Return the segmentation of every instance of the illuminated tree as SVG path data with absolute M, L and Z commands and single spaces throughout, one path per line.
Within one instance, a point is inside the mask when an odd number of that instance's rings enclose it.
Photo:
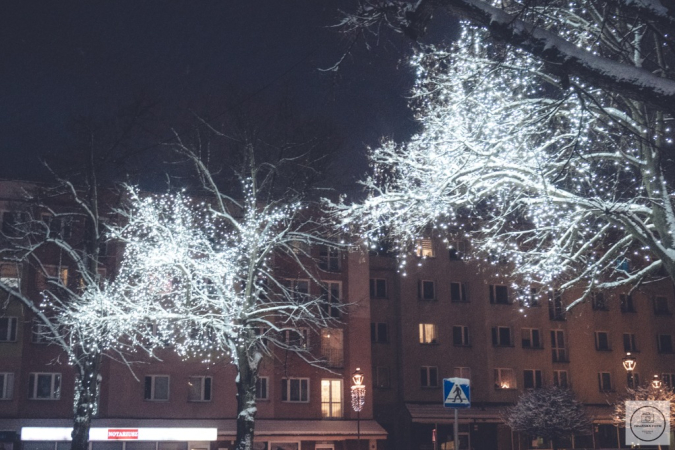
M 369 152 L 373 173 L 363 181 L 370 195 L 363 203 L 333 206 L 343 226 L 355 227 L 373 243 L 389 237 L 403 253 L 431 225 L 442 238 L 452 231 L 472 236 L 475 252 L 486 260 L 509 260 L 520 284 L 554 286 L 563 290 L 579 284 L 585 288 L 573 304 L 586 298 L 592 290 L 637 284 L 660 272 L 675 278 L 675 215 L 672 202 L 673 188 L 668 172 L 672 162 L 672 114 L 648 98 L 624 92 L 617 81 L 613 87 L 577 72 L 557 73 L 545 57 L 525 47 L 495 41 L 489 31 L 463 22 L 459 39 L 448 49 L 424 48 L 410 61 L 418 77 L 411 96 L 422 130 L 407 143 L 386 142 Z M 547 2 L 545 7 L 530 1 L 518 20 L 536 21 L 540 29 L 554 34 L 588 56 L 613 60 L 630 69 L 616 75 L 645 72 L 635 83 L 660 77 L 664 86 L 674 85 L 669 40 L 644 21 L 625 22 L 622 15 L 601 14 L 588 2 Z M 505 8 L 518 8 L 519 2 L 504 2 Z M 447 2 L 441 4 L 459 3 L 486 4 L 481 1 Z M 393 9 L 398 2 L 386 2 Z
M 614 412 L 613 410 L 612 418 L 614 425 L 618 427 L 625 427 L 626 401 L 665 401 L 670 402 L 670 422 L 671 430 L 675 425 L 675 391 L 670 386 L 655 387 L 651 384 L 644 386 L 639 386 L 635 388 L 626 387 L 626 393 L 618 398 L 613 404 Z
M 551 439 L 554 449 L 558 449 L 558 440 L 576 434 L 589 434 L 591 430 L 591 422 L 585 413 L 583 405 L 577 401 L 572 391 L 566 388 L 554 387 L 530 390 L 521 395 L 516 405 L 508 409 L 504 421 L 515 431 L 526 433 L 533 436 Z

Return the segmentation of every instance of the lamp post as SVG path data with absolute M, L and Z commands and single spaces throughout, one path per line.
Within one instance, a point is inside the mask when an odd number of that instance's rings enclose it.
M 632 356 L 630 352 L 627 352 L 625 357 L 621 360 L 624 367 L 628 374 L 629 382 L 631 388 L 634 388 L 633 376 L 633 372 L 636 366 L 637 362 L 636 357 Z
M 659 376 L 660 375 L 655 374 L 651 383 L 653 388 L 658 389 L 660 389 L 662 386 L 662 382 Z
M 357 412 L 357 448 L 360 450 L 360 413 L 365 403 L 365 399 L 366 389 L 364 383 L 364 376 L 359 367 L 356 370 L 352 376 L 353 385 L 351 387 L 351 393 L 352 407 L 355 412 Z

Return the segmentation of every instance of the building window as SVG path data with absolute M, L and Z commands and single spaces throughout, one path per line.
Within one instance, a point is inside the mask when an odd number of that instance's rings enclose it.
M 553 370 L 553 382 L 554 386 L 558 387 L 567 388 L 569 387 L 569 381 L 568 372 L 565 370 Z
M 17 333 L 18 317 L 0 317 L 0 342 L 15 342 L 17 338 Z
M 531 328 L 523 328 L 521 331 L 522 347 L 532 349 L 539 349 L 543 347 L 540 335 L 540 330 Z
M 45 344 L 50 342 L 52 336 L 49 327 L 45 323 L 38 319 L 33 319 L 31 323 L 31 342 L 37 344 Z
M 29 373 L 29 392 L 28 399 L 45 400 L 58 400 L 60 397 L 61 377 L 61 373 Z
M 611 351 L 608 332 L 602 331 L 595 331 L 595 342 L 596 350 L 601 351 Z
M 384 389 L 388 389 L 391 387 L 390 376 L 390 372 L 389 367 L 378 366 L 375 370 L 374 387 Z
M 669 389 L 674 389 L 675 387 L 675 373 L 662 373 L 661 376 L 661 380 L 664 386 L 671 388 Z
M 632 312 L 636 312 L 634 301 L 631 294 L 621 294 L 620 297 L 620 304 L 621 312 L 626 313 Z
M 370 280 L 370 298 L 384 299 L 387 298 L 387 286 L 386 279 L 372 278 Z
M 521 289 L 518 294 L 518 298 L 520 306 L 527 307 L 536 307 L 540 306 L 540 294 L 538 290 L 533 287 Z
M 451 282 L 450 285 L 451 302 L 458 303 L 464 303 L 468 302 L 467 289 L 465 283 L 455 282 Z
M 9 400 L 13 399 L 14 381 L 14 373 L 0 373 L 0 400 Z
M 188 401 L 195 402 L 200 402 L 211 401 L 212 377 L 206 376 L 192 376 L 188 378 Z
M 15 264 L 0 264 L 0 282 L 9 287 L 18 290 L 20 290 L 21 283 L 20 270 L 19 266 Z
M 287 284 L 290 290 L 289 296 L 294 300 L 299 302 L 303 302 L 308 299 L 309 291 L 309 280 L 299 279 L 287 279 Z
M 592 309 L 596 311 L 609 311 L 609 306 L 605 299 L 605 296 L 603 292 L 598 292 L 596 291 L 591 293 L 591 297 Z
M 470 346 L 469 335 L 469 330 L 468 326 L 453 326 L 453 344 L 456 346 Z
M 343 415 L 342 399 L 343 395 L 342 383 L 342 379 L 321 379 L 321 400 L 322 418 L 341 418 Z
M 341 317 L 340 309 L 341 299 L 341 283 L 337 282 L 326 282 L 321 286 L 322 296 L 322 307 L 325 313 L 330 317 L 337 318 Z
M 328 367 L 343 367 L 344 363 L 343 340 L 343 330 L 336 328 L 325 328 L 321 330 L 321 353 L 322 357 L 326 362 Z
M 660 315 L 671 315 L 670 311 L 667 297 L 663 296 L 656 296 L 654 299 L 654 310 L 655 314 Z
M 71 237 L 72 226 L 71 228 L 72 221 L 70 217 L 56 217 L 49 213 L 44 213 L 40 216 L 42 221 L 45 225 L 45 230 L 49 230 L 48 236 L 54 239 L 67 239 Z
M 555 320 L 560 321 L 565 320 L 565 309 L 562 298 L 562 293 L 557 290 L 553 291 L 549 291 L 549 320 Z
M 599 372 L 598 375 L 599 391 L 602 392 L 611 392 L 612 390 L 611 375 L 609 372 Z
M 503 285 L 489 285 L 489 299 L 491 304 L 509 304 L 508 287 Z
M 282 401 L 286 402 L 305 403 L 309 402 L 309 378 L 286 378 L 281 380 L 282 382 Z
M 269 400 L 268 384 L 269 386 L 269 377 L 262 376 L 257 378 L 256 385 L 256 389 L 255 398 L 258 400 Z
M 371 325 L 371 343 L 388 343 L 388 328 L 387 323 L 376 323 L 372 322 Z
M 293 240 L 288 243 L 289 247 L 293 253 L 298 255 L 309 256 L 310 252 L 310 246 L 308 242 L 300 240 Z
M 567 362 L 567 357 L 564 330 L 552 330 L 551 333 L 552 360 L 554 362 Z
M 542 374 L 541 370 L 533 370 L 527 369 L 529 370 L 524 370 L 524 389 L 538 389 L 542 387 Z
M 41 270 L 36 273 L 36 284 L 39 291 L 43 291 L 57 286 L 68 287 L 68 279 L 69 271 L 67 267 L 48 266 L 44 266 L 44 271 Z
M 426 280 L 420 280 L 418 283 L 418 295 L 421 300 L 435 300 L 435 285 L 434 281 Z
M 289 347 L 296 348 L 305 349 L 309 348 L 309 328 L 297 328 L 299 329 L 285 330 L 283 337 L 283 342 Z
M 150 375 L 145 377 L 144 394 L 144 400 L 161 401 L 165 401 L 169 400 L 169 375 Z
M 635 334 L 629 333 L 624 333 L 623 338 L 624 352 L 637 352 L 636 339 L 636 338 Z
M 631 372 L 627 373 L 627 387 L 630 388 L 634 389 L 640 386 L 640 378 L 639 373 L 632 371 L 634 372 Z
M 673 353 L 673 349 L 672 336 L 667 334 L 659 334 L 657 337 L 658 349 L 659 353 Z
M 23 212 L 3 212 L 2 219 L 2 232 L 5 236 L 12 237 L 17 237 L 26 227 L 29 218 L 27 214 Z
M 426 238 L 424 239 L 417 239 L 415 242 L 415 254 L 419 257 L 435 257 L 435 255 L 431 239 Z
M 454 367 L 454 372 L 453 370 L 454 377 L 469 379 L 471 379 L 471 369 L 468 367 Z
M 457 239 L 450 242 L 449 251 L 449 259 L 454 261 L 455 260 L 461 260 L 467 253 L 467 249 L 468 245 L 466 240 L 462 239 Z
M 340 254 L 339 250 L 335 248 L 321 245 L 319 248 L 319 263 L 318 265 L 321 270 L 332 272 L 336 272 L 340 271 Z
M 517 385 L 514 370 L 509 368 L 495 368 L 494 371 L 495 389 L 516 389 Z
M 434 366 L 422 366 L 420 370 L 421 382 L 421 387 L 426 388 L 438 387 L 438 368 Z
M 492 340 L 493 346 L 498 346 L 503 347 L 508 346 L 512 346 L 511 331 L 510 327 L 504 327 L 498 326 L 500 327 L 492 327 Z
M 433 324 L 419 323 L 419 340 L 420 344 L 437 344 L 437 335 L 436 326 L 437 325 Z

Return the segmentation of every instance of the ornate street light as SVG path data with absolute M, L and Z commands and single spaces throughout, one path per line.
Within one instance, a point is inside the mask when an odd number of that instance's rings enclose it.
M 653 376 L 652 385 L 655 389 L 660 389 L 662 386 L 662 382 L 659 376 L 659 375 L 656 374 Z
M 625 357 L 621 360 L 624 367 L 628 374 L 629 384 L 631 388 L 634 388 L 633 376 L 633 372 L 636 367 L 637 362 L 636 357 L 632 356 L 630 352 L 627 352 Z
M 360 413 L 365 403 L 365 399 L 366 389 L 364 383 L 364 376 L 359 367 L 356 370 L 352 376 L 353 385 L 351 387 L 351 393 L 352 407 L 355 412 L 357 412 L 357 441 L 358 449 L 360 449 Z

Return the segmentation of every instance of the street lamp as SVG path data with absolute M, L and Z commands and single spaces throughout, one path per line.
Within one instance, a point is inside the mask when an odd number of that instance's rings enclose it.
M 659 376 L 660 375 L 655 374 L 651 383 L 653 388 L 658 389 L 660 389 L 662 386 L 662 382 Z
M 351 387 L 351 393 L 352 407 L 355 412 L 357 412 L 357 448 L 360 449 L 360 413 L 365 403 L 365 399 L 366 389 L 364 383 L 364 376 L 359 367 L 356 370 L 352 376 L 353 385 Z
M 637 362 L 636 357 L 632 356 L 630 352 L 627 352 L 625 357 L 621 360 L 624 367 L 628 374 L 629 384 L 631 388 L 634 388 L 633 384 L 633 372 L 636 366 Z

